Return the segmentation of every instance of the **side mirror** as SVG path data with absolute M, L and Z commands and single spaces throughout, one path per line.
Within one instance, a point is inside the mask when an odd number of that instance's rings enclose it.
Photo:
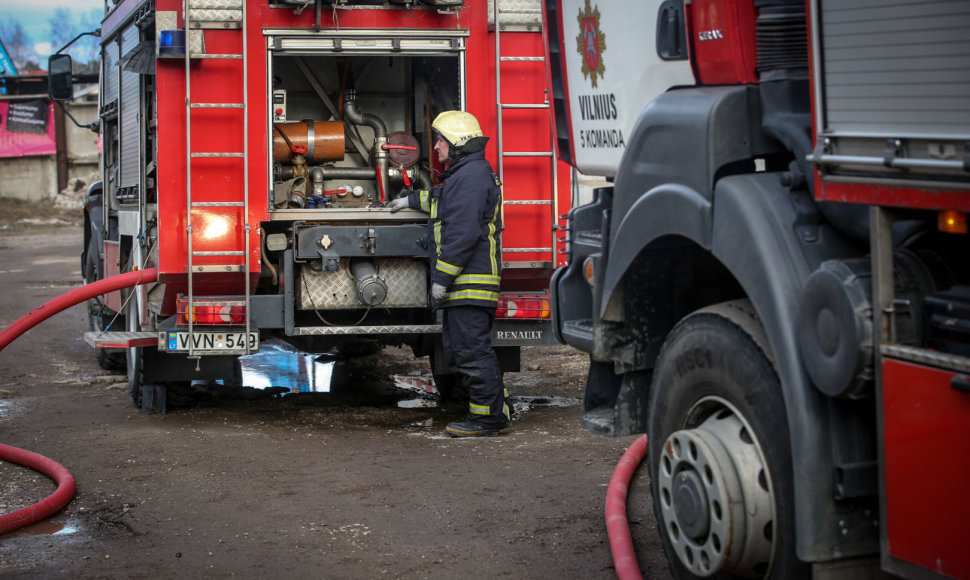
M 56 101 L 69 101 L 73 99 L 74 95 L 72 57 L 67 54 L 55 54 L 50 56 L 48 61 L 49 83 L 49 96 Z

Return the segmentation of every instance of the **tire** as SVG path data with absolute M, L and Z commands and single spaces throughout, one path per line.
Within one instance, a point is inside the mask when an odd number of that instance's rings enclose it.
M 132 347 L 125 350 L 127 361 L 127 375 L 128 391 L 136 408 L 142 409 L 142 387 L 143 383 L 142 370 L 142 347 Z
M 787 421 L 780 383 L 761 325 L 748 301 L 734 301 L 703 309 L 680 321 L 667 338 L 660 353 L 651 386 L 648 429 L 648 463 L 655 516 L 672 575 L 679 580 L 704 577 L 793 579 L 809 577 L 809 568 L 796 557 L 792 468 Z
M 383 345 L 375 341 L 361 341 L 359 342 L 352 342 L 344 344 L 338 347 L 337 350 L 341 355 L 347 358 L 355 358 L 367 356 L 379 353 L 383 350 Z
M 109 324 L 115 329 L 125 329 L 125 316 L 116 316 L 116 312 L 104 306 L 100 300 L 90 298 L 87 303 L 89 327 L 90 331 L 104 331 Z M 100 367 L 106 370 L 126 370 L 126 352 L 122 349 L 115 349 L 95 348 L 96 359 Z M 92 236 L 86 254 L 84 276 L 85 283 L 90 283 L 100 279 L 97 261 L 98 254 L 95 240 Z
M 127 356 L 128 374 L 128 392 L 136 408 L 143 410 L 155 410 L 165 413 L 168 408 L 189 407 L 199 399 L 200 394 L 190 381 L 172 381 L 160 382 L 145 374 L 144 355 L 144 347 L 133 347 L 125 350 Z M 148 402 L 148 409 L 144 406 L 143 394 L 145 385 L 155 387 L 149 391 L 155 394 L 153 400 Z M 238 376 L 241 377 L 241 369 Z

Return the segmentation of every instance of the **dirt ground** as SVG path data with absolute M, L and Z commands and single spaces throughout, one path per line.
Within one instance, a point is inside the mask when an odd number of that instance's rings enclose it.
M 191 407 L 151 416 L 137 411 L 127 394 L 124 375 L 101 370 L 81 335 L 86 325 L 83 306 L 76 306 L 41 324 L 0 352 L 0 442 L 44 454 L 66 466 L 77 480 L 77 495 L 64 511 L 39 525 L 0 536 L 0 578 L 260 578 L 614 578 L 603 510 L 607 482 L 618 459 L 634 437 L 604 438 L 581 428 L 581 402 L 586 358 L 566 347 L 523 351 L 523 372 L 505 375 L 508 386 L 521 409 L 511 429 L 494 439 L 454 440 L 442 434 L 445 423 L 462 417 L 466 406 L 457 401 L 438 408 L 398 408 L 389 376 L 427 371 L 427 360 L 413 359 L 409 350 L 395 349 L 342 362 L 331 393 L 276 397 L 250 391 L 213 391 Z M 0 325 L 5 327 L 27 311 L 79 284 L 80 227 L 44 212 L 3 211 L 0 206 Z M 650 506 L 648 481 L 639 473 L 630 491 L 629 516 L 641 566 L 645 578 L 668 578 Z M 53 482 L 29 470 L 0 460 L 0 514 L 35 502 L 53 491 Z M 23 215 L 39 215 L 41 223 L 22 224 Z

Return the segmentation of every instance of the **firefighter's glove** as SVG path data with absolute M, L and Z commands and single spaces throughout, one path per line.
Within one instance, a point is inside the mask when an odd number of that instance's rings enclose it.
M 438 302 L 446 299 L 448 295 L 447 289 L 442 285 L 437 283 L 433 283 L 431 290 L 431 295 L 434 301 Z
M 399 198 L 394 199 L 387 203 L 387 207 L 391 210 L 391 213 L 394 213 L 409 206 L 408 197 L 404 196 Z

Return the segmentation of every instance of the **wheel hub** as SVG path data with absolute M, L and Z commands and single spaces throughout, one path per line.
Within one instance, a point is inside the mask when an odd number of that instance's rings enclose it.
M 747 578 L 765 577 L 769 571 L 773 546 L 773 505 L 769 481 L 759 445 L 739 415 L 724 401 L 712 407 L 709 399 L 704 408 L 704 418 L 697 426 L 674 432 L 666 440 L 661 454 L 658 472 L 661 511 L 666 534 L 680 562 L 694 575 L 705 577 L 724 572 Z M 688 417 L 698 416 L 693 411 Z
M 710 524 L 710 515 L 708 509 L 708 498 L 700 478 L 695 471 L 682 471 L 674 478 L 672 495 L 674 508 L 680 522 L 682 530 L 691 538 L 697 540 L 707 535 Z

